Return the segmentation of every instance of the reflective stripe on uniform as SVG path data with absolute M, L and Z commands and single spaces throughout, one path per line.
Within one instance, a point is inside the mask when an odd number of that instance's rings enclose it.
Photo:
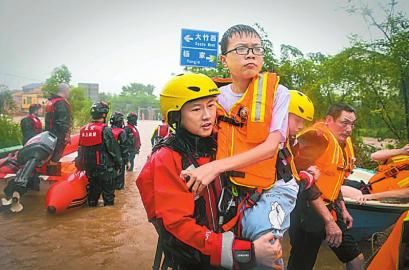
M 251 120 L 254 122 L 264 122 L 266 101 L 265 102 L 266 97 L 267 87 L 267 73 L 266 73 L 259 75 L 254 84 L 255 90 L 254 88 L 253 97 L 253 102 L 252 107 L 253 109 L 251 113 Z
M 222 234 L 222 241 L 221 260 L 221 266 L 228 269 L 232 269 L 233 267 L 233 258 L 232 249 L 234 238 L 234 234 L 230 231 L 229 231 Z

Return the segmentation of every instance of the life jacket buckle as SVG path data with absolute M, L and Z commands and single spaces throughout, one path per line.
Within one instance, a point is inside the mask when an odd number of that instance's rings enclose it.
M 252 207 L 257 204 L 258 201 L 260 200 L 262 192 L 260 192 L 256 190 L 247 198 L 247 203 L 248 203 L 250 207 Z
M 399 169 L 395 167 L 393 167 L 391 168 L 384 173 L 386 176 L 390 177 L 394 177 L 399 173 Z
M 240 122 L 233 118 L 226 116 L 223 115 L 218 117 L 218 120 L 221 121 L 225 122 L 234 126 L 243 127 L 244 124 L 241 122 Z

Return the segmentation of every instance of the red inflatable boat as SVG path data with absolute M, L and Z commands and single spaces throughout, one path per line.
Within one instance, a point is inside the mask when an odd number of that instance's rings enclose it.
M 88 179 L 84 172 L 76 172 L 70 175 L 67 180 L 60 181 L 52 185 L 49 189 L 46 195 L 46 207 L 49 213 L 53 214 L 57 214 L 61 213 L 66 210 L 83 206 L 87 200 L 87 189 Z
M 87 191 L 86 187 L 88 183 L 88 179 L 83 172 L 77 172 L 74 161 L 78 147 L 79 138 L 79 134 L 71 136 L 71 143 L 66 146 L 63 153 L 63 156 L 58 164 L 51 166 L 47 163 L 40 167 L 36 168 L 36 170 L 42 177 L 44 180 L 56 182 L 48 189 L 46 196 L 46 207 L 49 213 L 59 214 L 68 209 L 79 207 L 85 204 L 87 200 Z M 17 161 L 17 151 L 0 160 L 0 180 L 15 176 L 17 172 L 22 166 Z

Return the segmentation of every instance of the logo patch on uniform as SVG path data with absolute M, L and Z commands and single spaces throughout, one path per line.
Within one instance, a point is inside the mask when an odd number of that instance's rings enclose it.
M 284 211 L 281 205 L 277 202 L 273 202 L 272 204 L 271 202 L 271 210 L 269 214 L 269 219 L 273 229 L 281 229 L 281 226 L 284 221 L 285 212 Z

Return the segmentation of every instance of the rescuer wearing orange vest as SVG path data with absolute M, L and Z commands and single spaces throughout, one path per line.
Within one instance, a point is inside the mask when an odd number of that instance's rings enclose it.
M 409 197 L 409 143 L 403 147 L 398 149 L 388 149 L 380 150 L 372 154 L 371 157 L 374 160 L 381 162 L 381 163 L 378 167 L 378 172 L 371 178 L 366 186 L 370 194 L 360 195 L 355 199 L 362 204 L 369 200 L 380 200 L 386 198 L 396 198 L 400 199 Z
M 300 189 L 295 209 L 291 212 L 291 222 L 289 232 L 291 248 L 287 269 L 304 269 L 304 261 L 298 259 L 304 252 L 305 247 L 296 244 L 304 236 L 303 229 L 303 223 L 300 214 L 303 210 L 305 206 L 305 200 L 307 200 L 316 213 L 322 217 L 325 225 L 325 239 L 330 246 L 337 247 L 342 243 L 342 232 L 334 220 L 329 210 L 320 196 L 321 194 L 314 182 L 319 176 L 319 171 L 316 166 L 312 166 L 301 172 L 300 170 L 299 175 L 302 181 L 300 181 Z M 314 113 L 314 106 L 312 102 L 306 95 L 299 91 L 295 90 L 290 90 L 289 121 L 289 141 L 293 155 L 297 155 L 299 147 L 296 136 L 304 127 L 304 121 L 313 121 Z
M 331 248 L 339 259 L 346 264 L 346 269 L 362 269 L 363 263 L 363 256 L 356 242 L 348 230 L 352 225 L 353 220 L 347 210 L 340 191 L 341 186 L 346 178 L 353 169 L 355 159 L 350 136 L 356 120 L 355 111 L 352 107 L 344 104 L 335 104 L 330 107 L 324 122 L 318 122 L 301 133 L 298 138 L 299 147 L 295 159 L 298 170 L 302 170 L 308 168 L 313 165 L 317 166 L 320 172 L 320 176 L 317 180 L 316 185 L 320 191 L 322 199 L 326 202 L 328 208 L 331 212 L 338 226 L 342 231 L 342 243 L 337 247 L 332 245 Z M 312 211 L 310 211 L 309 203 L 305 202 L 307 206 L 301 211 L 302 225 L 298 233 L 299 237 L 291 240 L 294 246 L 303 248 L 303 252 L 292 259 L 300 266 L 293 269 L 313 269 L 320 246 L 325 237 L 325 230 L 324 221 Z

